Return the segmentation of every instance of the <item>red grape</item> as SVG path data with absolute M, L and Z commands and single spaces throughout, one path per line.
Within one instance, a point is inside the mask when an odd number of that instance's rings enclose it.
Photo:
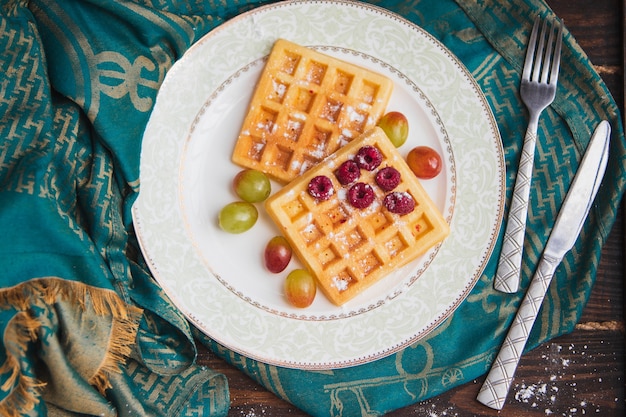
M 427 146 L 417 146 L 409 151 L 406 158 L 407 164 L 417 177 L 423 179 L 431 179 L 438 175 L 442 169 L 442 161 L 441 157 L 437 151 Z
M 287 240 L 282 236 L 275 236 L 267 243 L 264 254 L 265 265 L 270 272 L 277 273 L 281 272 L 286 268 L 290 261 L 292 256 L 292 250 Z

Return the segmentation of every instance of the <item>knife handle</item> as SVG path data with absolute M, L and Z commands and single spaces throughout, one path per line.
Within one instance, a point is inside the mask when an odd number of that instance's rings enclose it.
M 503 407 L 511 385 L 518 364 L 546 293 L 560 259 L 548 257 L 544 253 L 536 273 L 532 280 L 527 292 L 517 313 L 500 350 L 478 395 L 476 400 L 489 407 L 499 410 Z
M 515 293 L 519 288 L 520 275 L 529 199 L 537 135 L 537 125 L 530 122 L 525 135 L 524 142 L 509 212 L 505 233 L 494 284 L 496 290 L 507 293 Z

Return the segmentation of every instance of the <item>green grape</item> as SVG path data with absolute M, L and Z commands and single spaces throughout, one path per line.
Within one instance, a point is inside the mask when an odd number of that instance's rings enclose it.
M 310 306 L 314 300 L 316 293 L 316 283 L 314 277 L 307 271 L 303 269 L 295 269 L 288 274 L 285 281 L 285 296 L 290 303 L 296 307 L 303 308 Z
M 230 203 L 223 207 L 219 214 L 218 219 L 220 228 L 227 232 L 235 234 L 244 232 L 250 229 L 256 222 L 258 218 L 258 212 L 255 206 L 247 202 L 240 201 Z
M 263 201 L 271 194 L 271 185 L 267 176 L 262 172 L 252 169 L 246 169 L 239 172 L 233 179 L 233 187 L 237 195 L 246 202 L 255 203 Z
M 397 148 L 403 145 L 407 141 L 409 130 L 408 121 L 405 115 L 397 111 L 393 111 L 385 114 L 378 123 L 378 125 L 386 134 L 395 147 Z

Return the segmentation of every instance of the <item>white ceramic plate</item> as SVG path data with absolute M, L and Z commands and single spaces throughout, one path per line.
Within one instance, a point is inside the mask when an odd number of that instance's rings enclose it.
M 198 41 L 168 72 L 144 135 L 141 162 L 141 191 L 132 211 L 142 250 L 155 277 L 175 303 L 197 327 L 219 343 L 242 354 L 271 364 L 308 369 L 325 369 L 352 366 L 391 354 L 426 335 L 454 311 L 479 279 L 497 238 L 504 207 L 504 158 L 497 127 L 487 103 L 466 69 L 449 51 L 422 29 L 383 9 L 357 2 L 292 1 L 261 7 L 229 21 Z M 250 231 L 237 235 L 226 234 L 217 227 L 217 216 L 222 206 L 237 199 L 229 185 L 239 169 L 229 159 L 257 79 L 275 39 L 284 38 L 385 74 L 394 80 L 395 89 L 387 110 L 399 110 L 409 117 L 410 137 L 400 150 L 404 154 L 420 143 L 436 148 L 444 158 L 444 170 L 437 178 L 422 183 L 451 225 L 451 233 L 442 245 L 388 277 L 342 307 L 334 306 L 319 292 L 312 307 L 300 310 L 287 304 L 281 291 L 286 272 L 301 265 L 294 259 L 284 274 L 267 273 L 261 261 L 265 244 L 278 231 L 259 204 L 260 219 Z

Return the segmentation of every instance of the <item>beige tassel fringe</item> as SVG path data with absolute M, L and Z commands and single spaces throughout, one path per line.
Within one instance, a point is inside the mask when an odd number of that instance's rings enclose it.
M 90 286 L 79 282 L 68 281 L 54 276 L 32 280 L 15 287 L 0 289 L 0 308 L 13 308 L 19 311 L 10 322 L 5 335 L 5 344 L 9 339 L 15 343 L 6 346 L 7 359 L 0 367 L 0 374 L 10 374 L 10 378 L 0 387 L 4 392 L 12 391 L 0 404 L 0 415 L 10 417 L 18 417 L 32 410 L 40 400 L 40 392 L 45 385 L 32 377 L 21 373 L 20 357 L 24 355 L 30 343 L 36 340 L 41 323 L 28 314 L 30 306 L 41 299 L 49 306 L 60 298 L 79 305 L 81 309 L 85 310 L 87 295 L 91 300 L 95 314 L 102 316 L 112 316 L 113 322 L 107 353 L 96 373 L 88 381 L 103 394 L 110 387 L 109 374 L 121 372 L 120 366 L 130 354 L 134 343 L 142 313 L 141 309 L 128 305 L 113 291 Z

